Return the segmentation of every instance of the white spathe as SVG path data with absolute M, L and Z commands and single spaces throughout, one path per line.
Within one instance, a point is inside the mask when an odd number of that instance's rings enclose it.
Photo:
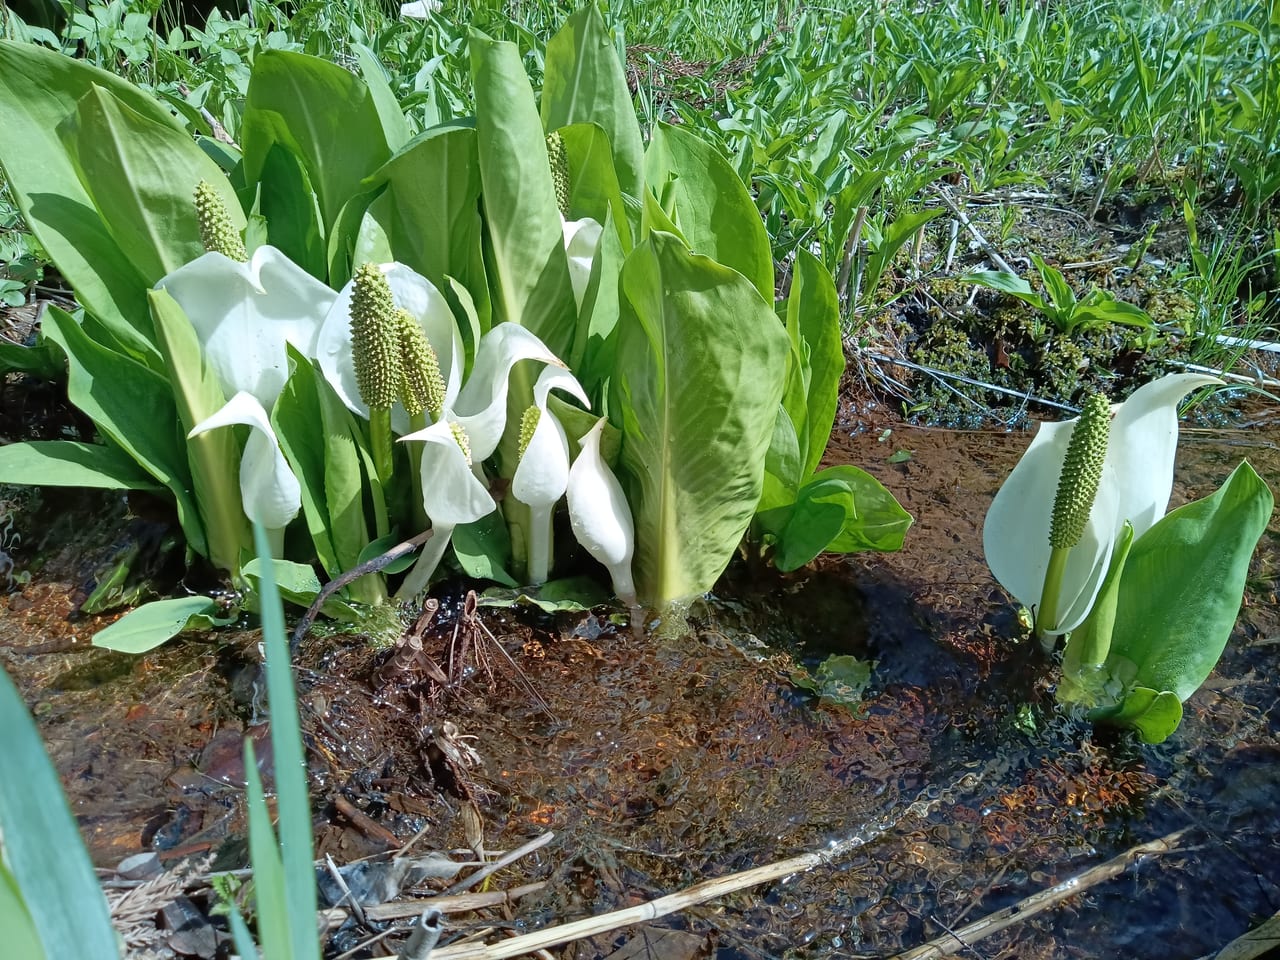
M 403 309 L 419 324 L 436 354 L 446 387 L 445 406 L 451 407 L 461 386 L 464 352 L 461 337 L 447 301 L 432 283 L 408 266 L 393 262 L 379 265 L 389 285 L 395 306 Z M 314 355 L 324 376 L 347 408 L 367 419 L 370 411 L 360 397 L 356 381 L 352 354 L 351 305 L 354 283 L 348 282 L 335 298 L 324 320 L 315 344 Z M 409 430 L 407 415 L 400 404 L 396 404 L 392 413 L 392 427 L 398 434 Z
M 471 375 L 458 387 L 459 376 L 449 381 L 442 418 L 428 428 L 401 436 L 401 441 L 422 441 L 421 478 L 424 511 L 432 524 L 432 536 L 398 594 L 409 598 L 425 589 L 458 524 L 477 521 L 497 508 L 481 478 L 480 463 L 495 452 L 506 426 L 508 380 L 512 368 L 522 360 L 532 360 L 561 369 L 564 365 L 530 330 L 509 322 L 497 325 L 480 339 Z M 469 443 L 470 465 L 454 433 L 455 429 L 462 431 Z M 545 406 L 546 390 L 542 392 L 542 402 Z
M 1084 621 L 1092 608 L 1109 565 L 1115 543 L 1126 521 L 1132 523 L 1136 540 L 1166 513 L 1171 492 L 1177 437 L 1177 405 L 1193 389 L 1223 382 L 1216 377 L 1198 374 L 1172 374 L 1142 386 L 1123 403 L 1113 407 L 1113 418 L 1099 489 L 1082 537 L 1069 554 L 1059 600 L 1059 623 L 1048 634 L 1067 633 Z M 1051 550 L 1049 535 L 1054 499 L 1075 420 L 1042 424 L 1028 449 L 996 495 L 985 519 L 983 539 L 987 563 L 995 577 L 1015 599 L 1028 608 L 1038 609 Z
M 288 346 L 313 358 L 323 322 L 338 295 L 271 246 L 259 247 L 246 263 L 237 261 L 215 252 L 207 253 L 161 279 L 156 287 L 166 289 L 190 319 L 207 361 L 229 400 L 224 407 L 191 429 L 191 436 L 218 427 L 242 424 L 252 427 L 240 463 L 241 499 L 246 516 L 273 531 L 288 525 L 301 506 L 299 483 L 282 454 L 268 416 L 289 377 Z
M 301 507 L 300 485 L 284 457 L 267 413 L 256 397 L 246 391 L 241 391 L 233 396 L 221 409 L 191 429 L 190 437 L 221 427 L 245 425 L 251 428 L 241 459 L 240 485 L 243 508 L 249 519 L 271 530 L 286 527 Z
M 206 253 L 161 279 L 156 286 L 168 291 L 190 319 L 210 364 L 227 396 L 243 390 L 253 394 L 266 409 L 274 405 L 289 375 L 287 345 L 291 345 L 308 357 L 314 356 L 321 324 L 338 294 L 293 263 L 275 247 L 260 246 L 247 262 L 238 262 L 216 252 Z
M 576 378 L 566 369 L 548 366 L 540 375 L 533 388 L 534 402 L 540 413 L 537 424 L 513 475 L 511 493 L 520 501 L 533 507 L 550 507 L 564 495 L 568 484 L 570 465 L 568 440 L 563 427 L 547 407 L 548 395 L 553 388 L 569 393 L 579 400 L 585 408 L 590 409 L 589 399 Z
M 602 418 L 581 440 L 581 449 L 569 472 L 567 498 L 572 529 L 576 538 L 589 554 L 609 570 L 616 595 L 631 606 L 637 602 L 631 567 L 635 541 L 633 517 L 621 485 L 602 457 L 600 443 L 605 422 Z
M 563 239 L 576 306 L 581 311 L 585 293 L 589 284 L 592 266 L 602 235 L 602 225 L 591 217 L 572 221 L 566 219 L 561 215 Z

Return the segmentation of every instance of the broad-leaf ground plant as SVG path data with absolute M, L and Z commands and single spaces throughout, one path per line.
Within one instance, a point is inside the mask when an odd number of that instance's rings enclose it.
M 0 42 L 0 161 L 26 222 L 78 295 L 80 311 L 47 310 L 43 335 L 66 354 L 69 398 L 98 425 L 101 443 L 29 442 L 0 448 L 0 481 L 159 490 L 172 497 L 189 549 L 237 581 L 253 584 L 249 524 L 263 525 L 289 595 L 305 599 L 319 588 L 311 563 L 331 578 L 429 526 L 432 534 L 398 592 L 410 598 L 426 588 L 449 550 L 464 572 L 509 586 L 542 584 L 573 559 L 557 538 L 559 504 L 568 492 L 569 531 L 606 568 L 621 599 L 658 607 L 710 589 L 752 526 L 785 570 L 825 550 L 898 549 L 911 519 L 877 481 L 854 467 L 817 470 L 831 428 L 843 359 L 835 287 L 820 262 L 801 254 L 781 318 L 775 311 L 773 258 L 763 222 L 741 178 L 721 154 L 688 130 L 658 123 L 644 141 L 613 41 L 593 7 L 572 16 L 546 47 L 541 100 L 536 99 L 517 48 L 473 30 L 468 40 L 475 115 L 447 120 L 414 136 L 377 63 L 363 62 L 361 74 L 299 53 L 268 49 L 255 57 L 236 145 L 191 136 L 165 106 L 125 81 L 49 50 Z M 213 600 L 195 597 L 120 623 L 102 641 L 138 650 L 215 611 Z M 340 601 L 378 604 L 388 596 L 384 577 L 372 573 L 349 585 Z
M 1222 654 L 1241 606 L 1250 559 L 1275 506 L 1270 489 L 1245 460 L 1215 493 L 1165 514 L 1172 491 L 1178 403 L 1190 392 L 1222 381 L 1200 374 L 1174 374 L 1146 384 L 1113 409 L 1102 394 L 1091 396 L 1077 420 L 1044 424 L 992 503 L 984 528 L 984 549 L 993 575 L 1033 615 L 1035 632 L 1046 639 L 1067 634 L 1058 700 L 1086 708 L 1096 721 L 1136 728 L 1143 740 L 1159 743 L 1178 727 L 1182 703 L 1204 682 Z

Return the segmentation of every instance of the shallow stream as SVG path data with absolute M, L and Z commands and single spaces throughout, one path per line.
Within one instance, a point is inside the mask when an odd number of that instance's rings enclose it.
M 549 829 L 555 841 L 494 878 L 500 888 L 538 878 L 549 885 L 517 906 L 515 928 L 560 923 L 666 894 L 703 879 L 784 859 L 854 836 L 865 840 L 834 865 L 742 892 L 655 922 L 693 935 L 663 957 L 889 957 L 1057 883 L 1139 843 L 1191 826 L 1185 845 L 984 941 L 970 954 L 987 958 L 1202 957 L 1280 909 L 1280 702 L 1275 680 L 1280 628 L 1275 602 L 1280 527 L 1274 522 L 1259 547 L 1242 617 L 1217 673 L 1188 703 L 1182 728 L 1155 748 L 1066 719 L 1054 709 L 1055 664 L 1021 636 L 1013 607 L 985 570 L 980 525 L 991 498 L 1030 435 L 914 428 L 887 420 L 837 432 L 827 458 L 867 467 L 917 519 L 901 554 L 829 558 L 787 577 L 739 563 L 714 594 L 689 610 L 690 634 L 638 637 L 600 617 L 534 617 L 481 608 L 474 626 L 455 595 L 445 596 L 429 637 L 443 663 L 459 622 L 474 644 L 463 682 L 442 687 L 376 681 L 384 657 L 352 637 L 312 637 L 300 653 L 299 687 L 312 766 L 318 849 L 341 862 L 385 849 L 334 807 L 339 797 L 403 841 L 426 826 L 425 847 L 510 849 Z M 96 861 L 106 867 L 135 852 L 217 853 L 216 866 L 240 866 L 244 856 L 239 738 L 264 735 L 251 630 L 190 638 L 138 659 L 85 648 L 104 620 L 72 613 L 115 551 L 154 530 L 115 501 L 50 493 L 15 514 L 18 569 L 40 557 L 29 583 L 0 598 L 0 657 L 32 705 Z M 1243 456 L 1275 487 L 1280 481 L 1280 428 L 1274 421 L 1245 430 L 1183 431 L 1173 505 L 1211 492 Z M 874 660 L 870 685 L 857 709 L 820 703 L 791 682 L 796 670 L 837 652 Z M 563 957 L 608 956 L 635 931 L 621 931 L 559 949 Z M 473 765 L 442 762 L 439 736 L 474 750 Z

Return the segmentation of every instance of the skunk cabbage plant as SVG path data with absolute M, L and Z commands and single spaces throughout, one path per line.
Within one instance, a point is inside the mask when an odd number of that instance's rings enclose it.
M 1221 382 L 1213 377 L 1180 373 L 1146 384 L 1113 411 L 1101 396 L 1090 398 L 1078 420 L 1044 425 L 994 500 L 984 528 L 984 545 L 990 570 L 1014 597 L 1033 611 L 1037 633 L 1048 637 L 1068 633 L 1058 700 L 1085 707 L 1096 721 L 1135 727 L 1146 742 L 1161 742 L 1179 725 L 1182 702 L 1202 684 L 1221 655 L 1239 612 L 1251 555 L 1274 509 L 1271 492 L 1247 462 L 1240 465 L 1217 492 L 1165 515 L 1172 489 L 1178 402 L 1194 389 Z
M 761 541 L 782 570 L 804 565 L 822 550 L 898 549 L 910 519 L 880 484 L 852 465 L 820 470 L 844 362 L 835 286 L 816 258 L 801 253 L 783 320 L 776 311 L 773 249 L 751 190 L 725 155 L 685 127 L 656 124 L 646 144 L 613 37 L 595 6 L 586 6 L 548 42 L 539 99 L 518 46 L 473 31 L 467 39 L 475 112 L 418 130 L 418 114 L 404 115 L 374 58 L 361 56 L 359 73 L 294 51 L 266 50 L 255 56 L 234 145 L 209 141 L 144 91 L 88 64 L 28 45 L 0 41 L 0 161 L 20 212 L 74 290 L 82 311 L 47 310 L 42 336 L 67 357 L 68 397 L 92 419 L 103 442 L 57 441 L 0 446 L 0 481 L 157 490 L 171 496 L 190 554 L 205 557 L 253 602 L 250 519 L 273 529 L 274 567 L 293 602 L 310 603 L 323 574 L 333 579 L 432 527 L 416 566 L 399 585 L 400 596 L 417 596 L 452 556 L 466 573 L 515 587 L 549 580 L 573 558 L 552 539 L 562 502 L 585 551 L 607 568 L 620 597 L 660 608 L 711 589 L 748 535 Z M 133 652 L 218 612 L 211 598 L 187 597 L 123 625 L 114 636 Z M 325 608 L 344 616 L 386 599 L 390 566 L 347 583 Z

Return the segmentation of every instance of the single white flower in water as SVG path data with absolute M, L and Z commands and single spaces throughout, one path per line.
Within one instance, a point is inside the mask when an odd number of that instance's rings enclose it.
M 628 605 L 637 603 L 631 568 L 635 542 L 633 517 L 621 485 L 602 457 L 599 445 L 605 421 L 601 419 L 581 440 L 581 449 L 569 472 L 567 495 L 571 524 L 575 536 L 590 555 L 609 570 L 616 595 Z
M 1067 558 L 1058 602 L 1057 623 L 1044 625 L 1041 632 L 1052 635 L 1069 632 L 1083 622 L 1091 610 L 1111 560 L 1112 551 L 1126 521 L 1133 525 L 1136 540 L 1166 513 L 1170 497 L 1177 440 L 1177 406 L 1185 396 L 1199 387 L 1222 383 L 1218 378 L 1199 374 L 1173 374 L 1144 385 L 1115 408 L 1099 488 L 1081 538 Z M 991 572 L 1015 599 L 1033 611 L 1039 608 L 1051 551 L 1049 536 L 1054 499 L 1075 420 L 1041 424 L 1030 446 L 997 494 L 987 514 L 983 533 L 984 549 Z

